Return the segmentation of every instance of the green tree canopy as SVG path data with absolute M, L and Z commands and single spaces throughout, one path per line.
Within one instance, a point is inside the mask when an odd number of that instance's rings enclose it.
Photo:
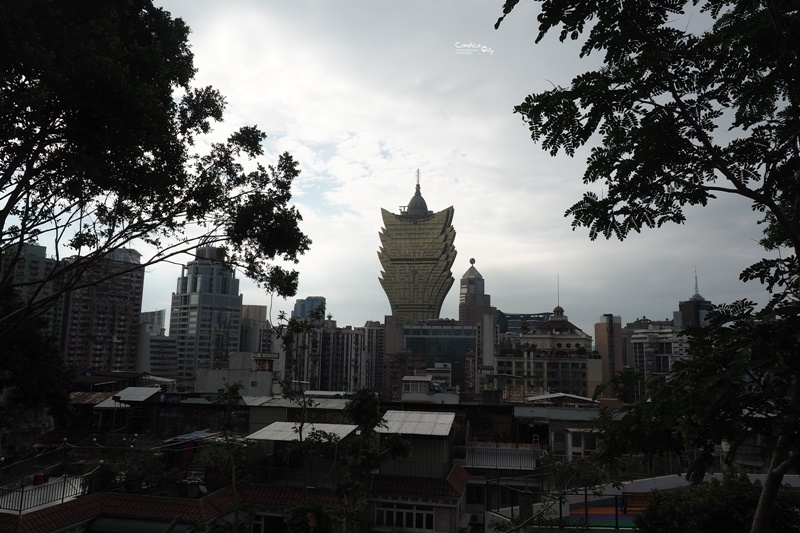
M 730 533 L 746 533 L 753 518 L 761 489 L 761 483 L 751 482 L 746 475 L 729 472 L 720 479 L 713 479 L 696 485 L 668 490 L 656 490 L 651 492 L 643 513 L 636 520 L 637 530 L 646 533 L 666 533 L 679 531 L 683 533 L 705 533 L 715 531 Z M 800 518 L 796 511 L 800 498 L 796 492 L 787 487 L 780 489 L 768 531 L 777 532 L 800 531 Z
M 3 339 L 0 360 L 0 390 L 5 391 L 0 400 L 0 427 L 17 427 L 24 425 L 20 419 L 25 417 L 29 409 L 36 410 L 45 406 L 57 422 L 64 422 L 68 415 L 70 386 L 72 377 L 65 367 L 55 339 L 47 334 L 45 326 L 40 319 L 28 317 L 21 321 L 20 326 L 14 329 Z M 0 313 L 6 314 L 14 312 L 22 306 L 13 291 L 0 291 Z
M 794 360 L 800 348 L 795 323 L 800 311 L 800 97 L 800 14 L 797 2 L 748 0 L 686 0 L 627 1 L 539 0 L 537 43 L 555 31 L 560 41 L 580 41 L 580 56 L 602 54 L 602 67 L 577 75 L 567 87 L 560 86 L 529 96 L 514 109 L 528 126 L 532 139 L 550 153 L 574 155 L 580 146 L 592 146 L 582 178 L 585 184 L 602 184 L 603 194 L 590 191 L 566 211 L 574 228 L 588 227 L 590 238 L 624 238 L 645 228 L 685 222 L 685 206 L 703 205 L 723 194 L 745 197 L 762 217 L 764 236 L 761 242 L 768 256 L 742 272 L 741 280 L 759 280 L 772 295 L 769 304 L 759 311 L 749 302 L 739 302 L 720 309 L 707 328 L 691 333 L 693 357 L 677 367 L 666 381 L 650 385 L 646 404 L 627 412 L 622 420 L 609 418 L 609 442 L 624 450 L 624 443 L 658 453 L 699 446 L 703 457 L 723 438 L 735 444 L 755 435 L 767 439 L 770 463 L 751 531 L 765 531 L 783 474 L 796 465 L 800 452 L 800 373 Z M 520 0 L 506 0 L 498 26 Z
M 45 244 L 50 254 L 78 256 L 76 261 L 61 262 L 55 270 L 27 284 L 27 306 L 0 317 L 0 336 L 16 326 L 23 315 L 47 309 L 59 295 L 41 290 L 46 282 L 58 279 L 60 292 L 80 287 L 82 273 L 113 249 L 136 246 L 144 255 L 144 266 L 191 251 L 199 245 L 215 244 L 226 249 L 225 260 L 267 289 L 285 297 L 296 293 L 297 272 L 282 268 L 272 260 L 295 262 L 311 242 L 298 228 L 299 212 L 290 205 L 291 186 L 300 171 L 289 153 L 281 155 L 273 166 L 259 163 L 265 134 L 250 125 L 231 134 L 226 141 L 209 143 L 206 138 L 214 123 L 222 120 L 226 100 L 213 88 L 192 86 L 195 71 L 186 23 L 146 0 L 124 0 L 117 2 L 82 2 L 74 0 L 0 1 L 0 254 L 5 265 L 0 278 L 0 289 L 24 287 L 12 276 L 24 243 Z

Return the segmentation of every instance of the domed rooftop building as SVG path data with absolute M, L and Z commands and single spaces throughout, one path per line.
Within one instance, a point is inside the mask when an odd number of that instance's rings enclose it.
M 510 353 L 498 354 L 496 358 L 496 373 L 498 377 L 498 388 L 504 387 L 503 397 L 509 399 L 524 398 L 531 394 L 562 393 L 586 397 L 590 397 L 596 386 L 602 382 L 602 361 L 598 355 L 592 352 L 592 337 L 570 322 L 561 307 L 557 306 L 547 321 L 537 325 L 529 331 L 520 334 L 518 349 Z
M 384 226 L 379 234 L 381 243 L 378 255 L 382 268 L 380 282 L 389 300 L 392 316 L 407 324 L 413 324 L 426 320 L 439 318 L 444 299 L 455 281 L 451 271 L 457 253 L 454 246 L 455 231 L 452 225 L 454 210 L 453 206 L 436 213 L 429 210 L 421 192 L 418 175 L 415 193 L 408 205 L 397 214 L 381 209 Z
M 530 331 L 521 336 L 521 342 L 527 342 L 539 349 L 547 351 L 553 355 L 564 356 L 571 354 L 584 353 L 590 352 L 592 347 L 592 337 L 570 322 L 561 306 L 556 306 L 553 311 L 553 315 L 545 322 L 540 324 Z

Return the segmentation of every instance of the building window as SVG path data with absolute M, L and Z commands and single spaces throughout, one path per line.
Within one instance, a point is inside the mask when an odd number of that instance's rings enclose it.
M 433 531 L 434 527 L 434 512 L 432 506 L 395 503 L 388 503 L 378 502 L 376 506 L 375 522 L 377 526 L 387 526 L 397 528 L 403 528 L 411 530 L 429 531 Z

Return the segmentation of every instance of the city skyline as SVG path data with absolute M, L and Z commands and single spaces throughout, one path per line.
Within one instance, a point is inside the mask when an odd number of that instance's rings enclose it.
M 502 2 L 380 3 L 353 1 L 344 6 L 302 1 L 262 4 L 238 1 L 223 4 L 166 0 L 158 4 L 188 23 L 200 85 L 212 84 L 226 96 L 229 105 L 226 121 L 214 130 L 218 139 L 241 125 L 256 124 L 268 133 L 265 163 L 273 164 L 281 152 L 290 151 L 302 168 L 293 199 L 304 217 L 301 227 L 314 242 L 295 267 L 301 272 L 297 298 L 272 301 L 239 273 L 245 303 L 272 306 L 271 319 L 276 320 L 280 309 L 290 313 L 295 300 L 318 294 L 326 297 L 329 312 L 340 325 L 362 326 L 367 320 L 381 320 L 391 312 L 379 282 L 380 209 L 405 205 L 414 186 L 418 167 L 426 202 L 437 209 L 453 205 L 457 256 L 451 272 L 459 279 L 474 258 L 495 307 L 508 313 L 551 311 L 559 302 L 572 322 L 588 333 L 604 313 L 620 315 L 625 323 L 645 315 L 662 321 L 693 295 L 695 267 L 702 296 L 716 304 L 746 298 L 765 303 L 769 295 L 756 283 L 741 284 L 738 273 L 765 255 L 758 245 L 757 215 L 741 200 L 721 197 L 704 208 L 687 209 L 687 223 L 632 235 L 627 242 L 590 241 L 586 230 L 573 231 L 563 214 L 587 188 L 580 182 L 588 149 L 579 150 L 574 159 L 561 155 L 554 158 L 530 141 L 526 126 L 511 110 L 531 92 L 555 85 L 568 85 L 574 75 L 600 62 L 599 56 L 578 60 L 575 44 L 550 38 L 535 46 L 536 5 L 520 4 L 497 31 L 492 26 L 502 12 Z M 164 264 L 147 270 L 143 311 L 168 308 L 180 267 Z M 458 319 L 458 290 L 450 288 L 440 316 Z M 702 20 L 698 13 L 686 13 L 685 22 Z

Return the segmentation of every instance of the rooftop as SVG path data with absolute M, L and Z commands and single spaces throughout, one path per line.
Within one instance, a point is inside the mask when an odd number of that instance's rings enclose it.
M 299 424 L 295 422 L 275 422 L 245 437 L 250 440 L 271 441 L 292 441 L 299 440 L 298 437 Z M 357 426 L 348 424 L 308 423 L 304 425 L 303 430 L 306 436 L 315 431 L 323 431 L 334 435 L 340 439 L 344 438 L 355 430 Z
M 449 412 L 436 413 L 432 412 L 410 411 L 398 411 L 390 410 L 385 413 L 386 427 L 377 428 L 378 433 L 413 435 L 449 436 L 455 417 L 455 413 Z

